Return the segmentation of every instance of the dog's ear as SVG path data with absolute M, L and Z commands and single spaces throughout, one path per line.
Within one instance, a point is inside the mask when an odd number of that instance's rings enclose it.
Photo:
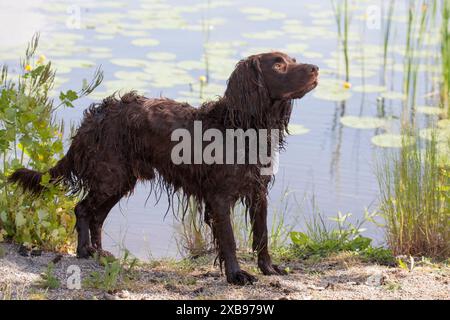
M 236 66 L 228 81 L 225 93 L 225 97 L 227 104 L 227 118 L 232 126 L 242 128 L 248 128 L 251 126 L 257 126 L 263 123 L 263 118 L 265 114 L 265 110 L 270 106 L 270 97 L 264 79 L 260 64 L 260 58 L 257 56 L 252 56 L 244 60 L 241 60 Z

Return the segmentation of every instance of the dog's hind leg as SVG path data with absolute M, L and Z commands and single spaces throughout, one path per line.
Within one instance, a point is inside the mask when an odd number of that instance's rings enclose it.
M 93 255 L 97 251 L 95 247 L 98 243 L 98 237 L 96 237 L 97 232 L 93 238 L 93 243 L 91 243 L 90 232 L 91 226 L 97 225 L 91 221 L 97 221 L 103 223 L 107 214 L 114 204 L 120 200 L 119 196 L 114 198 L 104 193 L 90 191 L 82 201 L 77 204 L 75 208 L 76 222 L 76 229 L 78 234 L 77 257 L 82 258 L 87 258 Z M 101 226 L 100 231 L 101 233 Z
M 92 213 L 93 204 L 95 204 L 95 198 L 92 193 L 89 193 L 82 201 L 77 204 L 75 208 L 76 222 L 76 228 L 78 237 L 77 246 L 77 258 L 88 258 L 95 252 L 91 246 L 89 234 L 89 222 L 91 218 L 90 216 Z
M 102 249 L 102 230 L 103 224 L 106 218 L 110 211 L 120 200 L 125 194 L 121 193 L 117 195 L 112 196 L 105 201 L 96 211 L 91 217 L 89 223 L 90 235 L 92 247 L 96 250 L 99 255 L 104 256 L 112 256 L 112 254 Z

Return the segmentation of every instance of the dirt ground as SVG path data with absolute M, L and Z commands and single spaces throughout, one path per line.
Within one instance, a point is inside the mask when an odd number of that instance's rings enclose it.
M 139 262 L 128 271 L 128 267 L 122 268 L 122 277 L 117 283 L 109 277 L 105 277 L 105 268 L 93 259 L 77 259 L 72 255 L 61 255 L 51 252 L 43 252 L 37 256 L 32 255 L 26 256 L 20 255 L 18 245 L 0 243 L 0 299 L 163 299 L 299 299 L 303 300 L 326 299 L 450 299 L 450 266 L 422 262 L 409 269 L 366 264 L 344 256 L 332 258 L 315 263 L 287 263 L 282 266 L 289 269 L 288 276 L 264 276 L 257 271 L 255 263 L 247 259 L 242 259 L 242 268 L 258 276 L 259 281 L 254 284 L 241 287 L 227 284 L 218 266 L 213 265 L 213 257 L 193 262 L 164 260 L 145 263 Z M 56 288 L 52 289 L 42 283 L 43 275 L 51 261 L 54 261 L 54 269 L 51 273 L 57 280 Z M 81 289 L 68 289 L 74 286 L 74 269 L 81 271 Z

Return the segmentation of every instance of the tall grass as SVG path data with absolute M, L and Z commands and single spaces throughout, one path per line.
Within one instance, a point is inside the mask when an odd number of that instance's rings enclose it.
M 386 25 L 384 26 L 383 41 L 383 77 L 382 81 L 385 86 L 387 82 L 386 75 L 387 64 L 388 52 L 389 45 L 392 25 L 392 20 L 395 9 L 395 0 L 390 0 L 387 14 L 386 19 Z
M 386 221 L 386 234 L 388 245 L 396 255 L 404 255 L 425 256 L 435 258 L 447 258 L 450 253 L 450 191 L 449 164 L 448 159 L 443 163 L 438 148 L 438 143 L 434 137 L 426 143 L 423 149 L 418 138 L 416 143 L 411 144 L 404 140 L 401 150 L 397 153 L 389 154 L 380 161 L 377 173 L 381 195 L 380 204 L 380 210 Z
M 442 75 L 443 79 L 441 99 L 442 101 L 443 107 L 447 109 L 447 113 L 450 118 L 450 0 L 443 0 L 442 5 L 442 11 L 441 40 L 441 45 L 442 67 Z
M 403 90 L 407 97 L 406 101 L 404 105 L 402 119 L 405 126 L 408 122 L 414 124 L 415 120 L 415 115 L 414 111 L 410 114 L 409 109 L 416 107 L 417 86 L 419 67 L 419 58 L 417 57 L 417 53 L 422 47 L 428 19 L 428 14 L 429 10 L 427 5 L 427 1 L 422 1 L 418 7 L 415 0 L 409 0 L 407 31 L 406 34 L 406 43 L 404 69 Z
M 202 210 L 201 205 L 193 198 L 188 199 L 187 210 L 183 212 L 185 209 L 180 201 L 178 211 L 184 213 L 178 226 L 178 237 L 177 242 L 180 253 L 189 255 L 191 257 L 198 257 L 207 254 L 213 250 L 212 235 L 210 229 L 203 220 Z
M 179 250 L 181 254 L 191 257 L 198 257 L 210 253 L 214 251 L 214 245 L 211 230 L 203 220 L 202 207 L 198 202 L 191 198 L 188 203 L 186 212 L 180 203 L 177 211 L 185 213 L 177 227 L 178 235 L 177 241 Z M 286 221 L 291 209 L 290 207 L 292 193 L 286 189 L 282 194 L 277 204 L 268 208 L 269 221 L 268 232 L 269 247 L 273 250 L 285 245 L 289 237 L 290 232 L 294 229 L 295 223 L 289 223 Z M 252 237 L 252 227 L 248 213 L 243 205 L 239 203 L 230 211 L 233 229 L 237 247 L 240 251 L 248 251 L 251 249 Z
M 349 83 L 350 77 L 350 66 L 349 57 L 348 40 L 350 19 L 349 15 L 348 0 L 338 1 L 332 0 L 331 2 L 336 22 L 337 26 L 339 39 L 341 43 L 344 56 L 345 70 L 345 81 Z

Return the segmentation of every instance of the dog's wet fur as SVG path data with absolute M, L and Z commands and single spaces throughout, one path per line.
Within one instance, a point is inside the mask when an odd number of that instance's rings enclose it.
M 253 249 L 257 254 L 258 266 L 264 275 L 283 274 L 282 270 L 272 263 L 268 250 L 267 213 L 267 194 L 273 177 L 260 174 L 261 164 L 174 164 L 171 159 L 171 150 L 177 142 L 171 141 L 171 134 L 176 129 L 184 128 L 193 133 L 194 121 L 201 121 L 203 130 L 214 128 L 224 133 L 226 129 L 280 129 L 279 147 L 283 149 L 294 99 L 299 99 L 317 86 L 318 66 L 300 63 L 282 52 L 271 52 L 251 56 L 239 62 L 228 80 L 224 96 L 195 108 L 186 103 L 182 103 L 166 98 L 147 98 L 131 92 L 118 98 L 113 95 L 105 99 L 99 104 L 93 104 L 84 113 L 84 118 L 74 137 L 67 153 L 49 172 L 52 184 L 63 183 L 74 193 L 82 193 L 82 200 L 75 206 L 76 228 L 78 236 L 77 257 L 87 258 L 97 252 L 103 255 L 101 236 L 102 226 L 108 214 L 121 198 L 131 193 L 138 180 L 151 182 L 153 189 L 166 191 L 172 200 L 174 194 L 182 194 L 184 200 L 193 197 L 201 204 L 205 222 L 211 227 L 221 264 L 225 264 L 226 279 L 230 283 L 242 285 L 256 281 L 254 276 L 240 269 L 236 255 L 236 246 L 229 213 L 239 200 L 244 204 L 250 217 L 253 236 Z M 23 168 L 16 171 L 8 178 L 10 182 L 17 183 L 25 190 L 38 195 L 44 190 L 41 181 L 42 173 Z

